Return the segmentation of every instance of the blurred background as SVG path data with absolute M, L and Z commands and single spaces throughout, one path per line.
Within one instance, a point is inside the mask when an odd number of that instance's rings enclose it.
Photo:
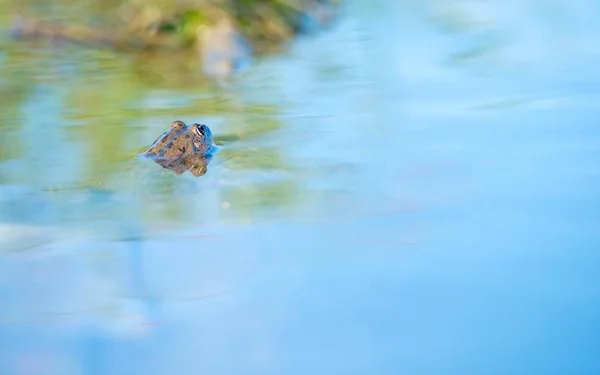
M 600 194 L 600 23 L 600 3 L 592 0 L 392 0 L 205 0 L 90 0 L 84 1 L 0 0 L 0 375 L 249 374 L 600 374 Z M 208 124 L 221 148 L 203 176 L 179 175 L 137 156 L 176 120 Z

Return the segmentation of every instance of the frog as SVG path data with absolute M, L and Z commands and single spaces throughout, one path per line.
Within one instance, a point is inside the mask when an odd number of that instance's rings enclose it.
M 141 154 L 143 156 L 152 160 L 163 167 L 171 170 L 177 174 L 182 174 L 189 170 L 196 177 L 206 174 L 208 165 L 213 155 L 217 148 L 213 141 L 212 133 L 209 127 L 204 124 L 194 123 L 188 126 L 182 121 L 178 120 L 171 123 L 169 130 L 165 132 L 154 141 L 150 147 Z

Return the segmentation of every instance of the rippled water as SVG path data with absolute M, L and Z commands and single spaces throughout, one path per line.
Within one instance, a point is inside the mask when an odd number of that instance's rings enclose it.
M 203 79 L 194 57 L 115 54 L 109 51 L 1 39 L 0 62 L 0 364 L 1 374 L 594 374 L 599 372 L 600 314 L 597 268 L 600 264 L 600 129 L 599 6 L 593 1 L 430 2 L 351 2 L 334 28 L 318 36 L 294 41 L 286 53 L 259 60 L 236 82 L 222 88 Z M 134 158 L 176 119 L 209 124 L 222 148 L 204 177 L 177 174 Z

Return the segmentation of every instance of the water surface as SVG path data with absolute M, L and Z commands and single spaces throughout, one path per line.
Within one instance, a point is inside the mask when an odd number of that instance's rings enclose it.
M 260 60 L 233 84 L 218 87 L 203 77 L 193 56 L 126 55 L 76 46 L 1 40 L 0 62 L 0 272 L 0 374 L 12 374 L 590 374 L 599 373 L 600 330 L 598 276 L 600 157 L 600 90 L 598 4 L 583 0 L 576 2 L 390 2 L 351 2 L 334 28 L 315 37 L 296 40 L 285 53 Z M 176 119 L 209 124 L 223 150 L 213 159 L 205 176 L 178 175 L 135 157 Z

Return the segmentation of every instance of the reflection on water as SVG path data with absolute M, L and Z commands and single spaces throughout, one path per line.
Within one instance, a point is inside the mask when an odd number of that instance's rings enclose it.
M 0 307 L 0 374 L 304 374 L 308 373 L 359 374 L 592 374 L 600 371 L 595 352 L 598 343 L 600 294 L 597 287 L 600 135 L 597 125 L 600 80 L 597 18 L 600 8 L 595 2 L 431 2 L 398 1 L 384 8 L 367 1 L 350 3 L 336 28 L 317 38 L 297 40 L 286 53 L 256 63 L 239 81 L 227 87 L 213 87 L 185 54 L 169 56 L 125 55 L 70 46 L 36 45 L 0 39 Z M 174 172 L 135 157 L 176 119 L 209 125 L 221 149 L 202 178 Z

